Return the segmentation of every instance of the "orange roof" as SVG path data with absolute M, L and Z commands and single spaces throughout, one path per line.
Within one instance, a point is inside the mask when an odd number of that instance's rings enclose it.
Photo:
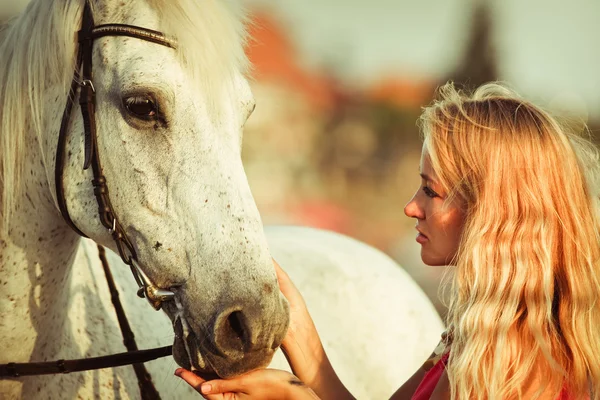
M 255 14 L 250 30 L 250 39 L 246 52 L 253 65 L 255 80 L 260 81 L 271 81 L 282 82 L 289 85 L 291 89 L 303 93 L 312 104 L 320 108 L 328 108 L 333 106 L 334 101 L 334 92 L 331 80 L 315 72 L 308 71 L 298 65 L 296 51 L 283 32 L 271 18 L 263 14 Z
M 404 74 L 400 70 L 396 75 L 380 80 L 358 93 L 354 92 L 351 88 L 340 88 L 332 77 L 328 77 L 316 71 L 311 71 L 299 64 L 297 52 L 285 33 L 273 18 L 265 14 L 255 13 L 250 29 L 250 40 L 246 50 L 248 56 L 254 67 L 254 77 L 259 82 L 273 82 L 282 83 L 304 95 L 312 105 L 320 109 L 330 109 L 345 96 L 363 95 L 368 98 L 375 100 L 388 102 L 400 107 L 418 108 L 427 104 L 431 99 L 436 82 L 428 79 L 403 78 Z

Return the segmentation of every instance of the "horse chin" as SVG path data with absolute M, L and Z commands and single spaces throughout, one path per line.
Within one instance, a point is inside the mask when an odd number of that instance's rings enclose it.
M 198 351 L 194 352 L 189 352 L 189 345 L 186 344 L 184 339 L 176 338 L 173 347 L 173 357 L 177 364 L 182 367 L 193 372 L 205 380 L 216 379 L 220 377 L 211 367 L 205 368 L 201 367 L 199 360 L 203 359 L 202 355 Z
M 218 379 L 222 378 L 220 376 L 213 372 L 205 372 L 198 370 L 196 370 L 192 369 L 193 373 L 205 380 L 207 381 L 209 380 Z
M 175 361 L 179 366 L 188 370 L 192 370 L 192 365 L 190 361 L 189 355 L 188 355 L 182 340 L 178 338 L 176 338 L 173 345 L 173 357 Z
M 198 348 L 195 334 L 191 330 L 185 319 L 178 315 L 175 319 L 173 325 L 175 333 L 175 338 L 173 346 L 173 356 L 175 360 L 180 366 L 192 371 L 196 372 L 198 371 L 206 375 L 215 374 L 215 373 L 206 362 Z
M 178 365 L 193 372 L 205 380 L 223 378 L 209 364 L 196 345 L 195 335 L 185 329 L 186 325 L 184 321 L 178 319 L 174 325 L 176 334 L 173 346 L 173 356 Z
M 235 377 L 249 372 L 253 370 L 265 368 L 269 365 L 274 355 L 275 351 L 271 350 L 264 350 L 249 353 L 245 353 L 243 359 L 235 360 L 227 359 L 217 356 L 211 359 L 210 364 L 213 369 L 215 374 L 224 379 Z

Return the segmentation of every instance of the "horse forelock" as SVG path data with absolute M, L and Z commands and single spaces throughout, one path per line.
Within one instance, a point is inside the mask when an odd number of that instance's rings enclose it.
M 43 146 L 45 104 L 44 97 L 46 88 L 59 86 L 62 90 L 61 98 L 66 99 L 75 64 L 76 34 L 79 30 L 84 0 L 63 1 L 55 0 L 33 0 L 22 14 L 10 22 L 0 36 L 0 95 L 0 232 L 6 232 L 16 199 L 22 192 L 22 175 L 26 151 L 34 143 L 26 143 L 26 130 L 34 131 L 39 145 Z M 155 10 L 160 22 L 160 27 L 144 26 L 151 29 L 158 29 L 177 40 L 177 54 L 182 65 L 188 72 L 190 83 L 204 93 L 210 114 L 218 115 L 218 104 L 223 97 L 235 90 L 234 76 L 240 73 L 245 74 L 248 68 L 248 62 L 244 52 L 247 19 L 244 11 L 234 0 L 174 0 L 167 2 L 163 0 L 135 0 L 121 1 L 113 8 L 104 6 L 104 0 L 92 0 L 91 4 L 95 12 L 96 23 L 128 23 L 118 18 L 129 10 L 133 10 L 144 1 L 147 6 Z M 44 165 L 53 160 L 41 159 Z M 54 113 L 63 111 L 49 107 Z M 107 11 L 100 15 L 99 10 Z
M 231 0 L 175 0 L 167 2 L 163 0 L 146 0 L 151 8 L 157 10 L 160 16 L 161 24 L 160 30 L 176 38 L 180 55 L 187 68 L 196 72 L 195 76 L 213 76 L 224 69 L 227 73 L 236 72 L 246 73 L 248 63 L 244 49 L 247 36 L 246 28 L 248 21 L 247 14 L 237 1 Z M 210 65 L 217 62 L 219 65 Z
M 171 1 L 157 0 L 143 0 L 159 17 L 159 26 L 146 28 L 156 29 L 177 40 L 177 53 L 180 63 L 190 76 L 190 86 L 205 96 L 209 112 L 215 119 L 219 118 L 219 103 L 224 96 L 230 96 L 236 89 L 234 76 L 241 73 L 245 75 L 250 67 L 245 52 L 247 34 L 246 27 L 249 20 L 244 8 L 235 0 L 175 0 Z M 132 10 L 134 15 L 140 0 L 121 1 L 122 7 L 115 9 L 117 14 L 110 16 L 108 22 L 127 20 L 127 11 L 121 13 L 119 9 Z

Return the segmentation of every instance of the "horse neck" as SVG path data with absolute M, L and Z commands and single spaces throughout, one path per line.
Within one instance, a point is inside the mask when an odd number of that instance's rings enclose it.
M 68 307 L 71 270 L 80 240 L 62 219 L 51 197 L 45 168 L 41 163 L 40 148 L 34 134 L 27 134 L 26 146 L 29 150 L 24 166 L 22 178 L 23 189 L 15 200 L 16 207 L 8 225 L 8 232 L 0 233 L 0 299 L 3 303 L 0 336 L 5 344 L 0 360 L 5 358 L 9 361 L 27 361 L 35 351 L 35 359 L 53 357 L 59 350 L 61 340 L 55 340 L 63 334 Z

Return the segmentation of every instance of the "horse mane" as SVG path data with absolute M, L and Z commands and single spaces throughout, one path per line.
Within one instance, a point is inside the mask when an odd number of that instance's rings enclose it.
M 75 62 L 76 33 L 79 29 L 85 0 L 33 0 L 21 15 L 11 20 L 0 32 L 0 129 L 0 232 L 6 232 L 17 199 L 22 190 L 22 177 L 26 151 L 25 134 L 28 130 L 33 130 L 37 136 L 39 145 L 43 147 L 44 96 L 45 90 L 51 87 L 61 87 L 66 102 Z M 246 18 L 244 10 L 233 0 L 144 0 L 160 17 L 160 30 L 178 41 L 177 54 L 183 67 L 188 71 L 191 83 L 206 93 L 208 110 L 214 109 L 220 97 L 233 88 L 233 74 L 247 72 L 248 64 L 244 51 Z M 95 12 L 96 23 L 108 22 L 123 23 L 123 13 L 139 0 L 127 0 L 108 15 L 99 16 Z M 43 150 L 41 163 L 47 165 L 55 160 L 46 160 Z M 92 8 L 97 9 L 100 0 L 92 0 Z

